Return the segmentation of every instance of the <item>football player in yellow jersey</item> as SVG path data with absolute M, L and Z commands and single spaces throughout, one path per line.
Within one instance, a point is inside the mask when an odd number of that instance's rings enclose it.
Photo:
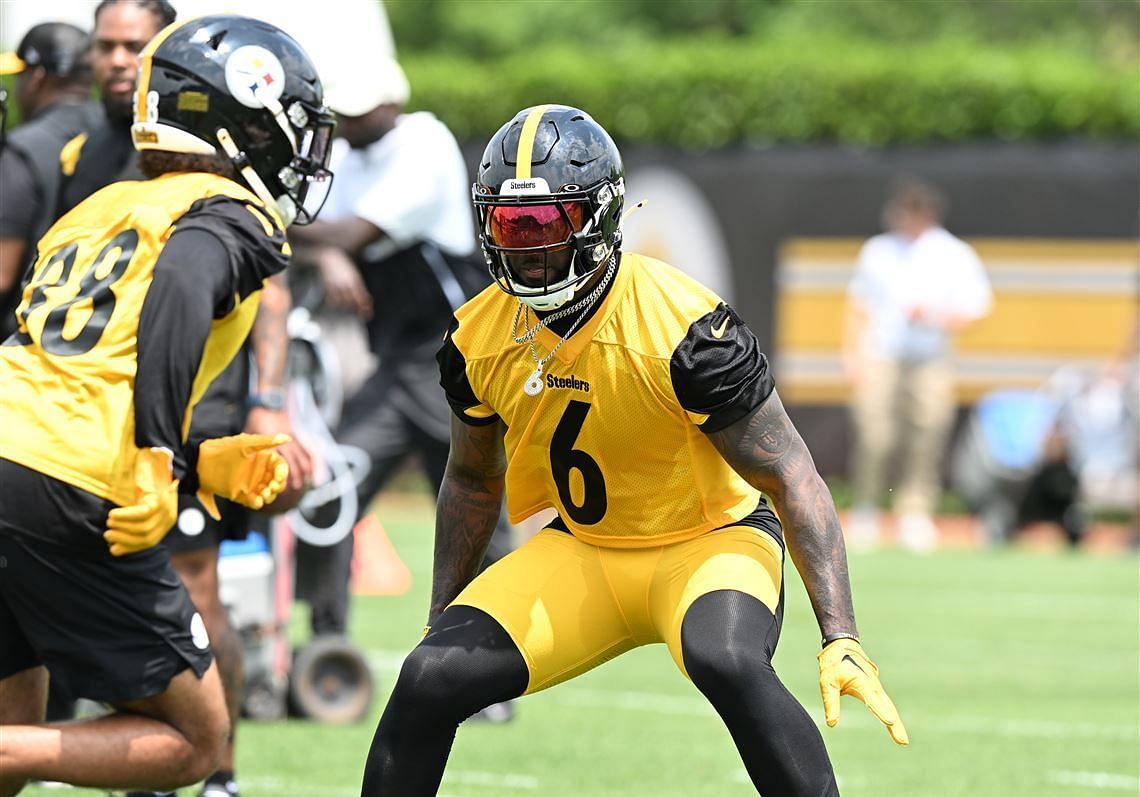
M 906 731 L 858 639 L 842 535 L 832 499 L 777 395 L 766 357 L 739 316 L 710 291 L 665 263 L 620 250 L 624 187 L 621 156 L 606 131 L 581 110 L 551 104 L 524 110 L 497 132 L 484 151 L 473 193 L 484 253 L 496 283 L 459 309 L 438 356 L 444 388 L 454 412 L 451 453 L 438 504 L 432 600 L 424 640 L 408 655 L 372 742 L 361 793 L 370 797 L 423 797 L 436 794 L 458 724 L 484 706 L 552 686 L 642 644 L 665 643 L 678 668 L 706 695 L 729 729 L 756 789 L 767 797 L 817 797 L 839 794 L 821 734 L 771 668 L 782 617 L 785 546 L 806 585 L 821 630 L 820 683 L 828 725 L 838 721 L 840 694 L 857 696 L 885 725 L 895 743 L 908 744 Z M 476 577 L 504 492 L 512 522 L 551 507 L 559 516 L 533 539 Z
M 330 175 L 326 168 L 333 118 L 323 104 L 319 76 L 304 51 L 287 34 L 259 20 L 219 14 L 165 28 L 142 52 L 132 135 L 148 180 L 119 182 L 100 190 L 61 218 L 43 237 L 17 312 L 17 331 L 0 348 L 0 615 L 0 797 L 16 794 L 31 777 L 96 787 L 169 789 L 197 781 L 215 770 L 229 728 L 223 694 L 204 626 L 159 541 L 175 520 L 178 492 L 196 492 L 208 508 L 216 494 L 256 509 L 273 499 L 284 485 L 288 469 L 273 447 L 288 438 L 239 436 L 204 441 L 186 440 L 194 405 L 248 335 L 264 282 L 288 264 L 285 225 L 314 217 Z M 70 694 L 112 704 L 118 711 L 105 718 L 60 725 L 42 724 L 48 674 Z

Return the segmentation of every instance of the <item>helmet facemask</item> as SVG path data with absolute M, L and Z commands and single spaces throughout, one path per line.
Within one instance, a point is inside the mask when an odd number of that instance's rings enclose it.
M 275 100 L 267 98 L 265 107 L 290 144 L 293 152 L 290 161 L 273 175 L 262 175 L 255 168 L 247 151 L 236 142 L 228 129 L 220 127 L 216 134 L 219 143 L 246 183 L 263 201 L 277 209 L 285 224 L 303 225 L 313 222 L 327 198 L 332 180 L 332 173 L 327 168 L 336 118 L 325 108 L 315 108 L 299 101 L 293 101 L 286 110 Z M 258 144 L 250 143 L 248 148 L 255 148 Z
M 618 218 L 624 195 L 624 183 L 604 180 L 586 190 L 574 185 L 565 186 L 556 194 L 552 194 L 543 178 L 507 180 L 494 195 L 477 183 L 473 189 L 473 200 L 478 218 L 482 246 L 491 274 L 501 289 L 537 311 L 552 311 L 566 304 L 609 258 L 620 244 L 620 228 L 606 221 Z

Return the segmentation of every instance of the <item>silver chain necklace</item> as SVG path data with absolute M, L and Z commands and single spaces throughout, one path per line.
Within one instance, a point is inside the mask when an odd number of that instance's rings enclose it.
M 536 326 L 532 328 L 529 322 L 530 308 L 521 302 L 515 316 L 512 334 L 515 342 L 520 344 L 527 343 L 536 367 L 524 385 L 524 392 L 530 396 L 537 396 L 543 389 L 542 374 L 544 366 L 575 331 L 586 317 L 589 309 L 599 298 L 611 281 L 616 269 L 616 258 L 611 257 L 605 274 L 593 291 L 581 300 L 540 320 Z M 554 321 L 567 316 L 580 309 L 581 312 L 567 332 L 543 358 L 538 357 L 535 345 L 535 338 L 540 331 Z M 522 314 L 525 331 L 521 337 L 513 333 L 518 327 L 519 315 Z

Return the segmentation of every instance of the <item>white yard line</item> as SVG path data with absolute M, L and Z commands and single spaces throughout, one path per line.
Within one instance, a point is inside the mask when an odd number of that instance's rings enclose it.
M 869 786 L 867 777 L 861 775 L 847 776 L 837 774 L 836 779 L 837 785 L 842 793 L 850 789 L 858 791 L 867 789 Z M 730 780 L 735 783 L 744 784 L 752 784 L 751 779 L 746 770 L 740 769 L 735 771 Z
M 1054 783 L 1110 790 L 1128 791 L 1134 794 L 1140 791 L 1140 778 L 1130 775 L 1100 772 L 1071 771 L 1063 770 L 1053 770 L 1046 773 L 1047 780 Z
M 1140 738 L 1140 727 L 1126 723 L 1106 723 L 1076 722 L 969 715 L 934 716 L 929 722 L 911 722 L 912 726 L 936 733 L 964 733 L 1017 738 L 1094 738 L 1135 742 Z M 648 691 L 594 689 L 567 684 L 552 691 L 545 699 L 566 706 L 610 710 L 614 708 L 677 716 L 716 717 L 713 708 L 700 696 L 673 695 Z M 367 656 L 370 665 L 378 671 L 397 672 L 407 652 L 388 650 L 370 650 Z M 844 727 L 873 725 L 876 721 L 852 703 L 849 710 L 845 707 L 841 722 Z M 822 713 L 814 710 L 813 716 L 817 724 L 823 725 Z
M 243 776 L 241 780 L 242 787 L 254 791 L 263 791 L 267 793 L 277 793 L 289 791 L 310 794 L 314 797 L 355 797 L 360 794 L 358 788 L 331 787 L 326 783 L 268 776 Z M 490 787 L 500 790 L 523 791 L 532 791 L 538 789 L 539 781 L 537 777 L 515 773 L 500 773 L 460 770 L 448 770 L 444 777 L 444 787 L 449 788 L 469 786 Z M 457 794 L 450 793 L 450 797 L 461 797 Z M 439 797 L 448 797 L 442 791 Z
M 911 722 L 911 726 L 938 733 L 962 733 L 1008 737 L 1047 738 L 1095 738 L 1136 742 L 1140 736 L 1140 729 L 1127 723 L 1100 723 L 1000 718 L 970 715 L 952 715 L 934 718 L 931 722 Z M 703 698 L 666 695 L 650 692 L 595 690 L 564 685 L 550 696 L 549 700 L 569 706 L 609 709 L 616 708 L 684 716 L 715 716 L 715 712 Z M 841 724 L 846 727 L 877 727 L 877 720 L 859 710 L 859 706 L 852 704 L 843 711 Z M 818 724 L 823 725 L 822 713 L 814 710 L 813 717 Z
M 244 790 L 272 794 L 298 792 L 323 797 L 359 797 L 359 788 L 339 787 L 330 787 L 327 782 L 305 781 L 292 778 L 281 778 L 270 776 L 259 777 L 255 776 L 241 775 L 241 786 Z
M 398 673 L 402 666 L 404 660 L 410 651 L 406 650 L 372 649 L 365 652 L 366 659 L 371 669 L 375 671 Z
M 715 712 L 705 698 L 667 695 L 653 692 L 596 690 L 578 687 L 563 686 L 551 694 L 550 700 L 559 704 L 609 709 L 616 708 L 676 715 L 716 717 Z
M 491 786 L 502 788 L 521 790 L 534 790 L 538 788 L 539 782 L 538 778 L 527 775 L 512 773 L 501 773 L 459 770 L 455 771 L 447 770 L 444 776 L 444 785 L 466 785 Z
M 1126 723 L 1103 723 L 1016 719 L 965 715 L 944 717 L 925 726 L 936 732 L 962 733 L 1016 737 L 1078 739 L 1093 737 L 1104 739 L 1137 742 L 1140 738 L 1140 727 Z

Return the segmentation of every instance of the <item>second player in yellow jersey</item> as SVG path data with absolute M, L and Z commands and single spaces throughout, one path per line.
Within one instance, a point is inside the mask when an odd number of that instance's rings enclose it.
M 17 310 L 18 330 L 0 349 L 0 370 L 5 388 L 0 408 L 6 421 L 0 428 L 0 456 L 122 505 L 134 500 L 135 439 L 134 394 L 142 308 L 159 254 L 192 205 L 214 197 L 229 197 L 244 206 L 251 226 L 265 229 L 265 240 L 262 272 L 247 280 L 248 294 L 233 296 L 229 308 L 216 318 L 201 355 L 183 422 L 187 429 L 193 406 L 211 380 L 227 365 L 247 337 L 255 313 L 262 280 L 285 267 L 288 250 L 280 224 L 250 191 L 219 175 L 198 172 L 165 175 L 154 180 L 114 183 L 62 218 L 39 242 L 39 254 Z
M 205 440 L 187 437 L 195 403 L 249 334 L 261 289 L 289 261 L 283 228 L 295 219 L 311 218 L 318 208 L 306 205 L 310 185 L 328 181 L 326 165 L 333 118 L 323 103 L 320 79 L 304 51 L 285 33 L 261 20 L 218 14 L 168 26 L 141 52 L 132 137 L 145 180 L 111 184 L 71 208 L 41 239 L 16 312 L 17 331 L 0 345 L 0 662 L 1 794 L 16 794 L 28 779 L 59 781 L 100 789 L 177 789 L 216 773 L 231 726 L 207 628 L 160 542 L 178 515 L 178 492 L 197 493 L 210 508 L 216 495 L 259 509 L 283 489 L 289 467 L 274 448 L 289 439 L 282 435 L 234 435 Z M 44 723 L 48 676 L 64 699 L 84 697 L 112 706 L 112 714 L 65 723 Z M 115 34 L 130 35 L 129 13 Z

